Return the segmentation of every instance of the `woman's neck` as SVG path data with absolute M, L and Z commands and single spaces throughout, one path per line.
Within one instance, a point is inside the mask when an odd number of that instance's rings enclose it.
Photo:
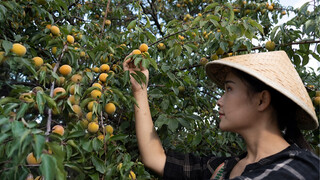
M 246 143 L 247 149 L 247 156 L 244 158 L 247 162 L 247 164 L 253 163 L 258 161 L 261 159 L 277 153 L 283 150 L 289 146 L 291 145 L 283 138 L 281 133 L 279 129 L 268 130 L 264 130 L 256 129 L 251 131 L 247 131 L 246 133 L 241 134 L 243 137 Z

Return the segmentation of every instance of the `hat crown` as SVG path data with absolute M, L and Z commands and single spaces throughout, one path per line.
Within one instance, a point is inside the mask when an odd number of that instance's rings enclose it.
M 318 126 L 318 122 L 315 114 L 313 105 L 300 77 L 287 55 L 284 51 L 274 51 L 272 52 L 250 54 L 235 56 L 230 57 L 208 63 L 206 67 L 207 73 L 209 76 L 218 86 L 223 87 L 223 83 L 224 77 L 219 76 L 219 70 L 223 71 L 223 67 L 228 66 L 245 72 L 251 75 L 280 92 L 301 107 L 298 111 L 306 111 L 309 116 L 307 118 L 305 113 L 297 112 L 292 112 L 297 114 L 297 120 L 298 126 L 302 129 L 312 129 Z M 226 72 L 220 72 L 225 75 Z M 314 120 L 310 122 L 310 118 Z

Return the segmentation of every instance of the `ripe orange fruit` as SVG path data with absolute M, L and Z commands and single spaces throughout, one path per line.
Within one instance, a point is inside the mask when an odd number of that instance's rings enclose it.
M 52 132 L 58 134 L 62 136 L 64 135 L 64 130 L 63 126 L 59 125 L 56 125 L 52 128 Z
M 76 113 L 78 117 L 82 116 L 82 110 L 80 106 L 78 105 L 73 105 L 72 108 L 72 110 Z
M 268 51 L 273 51 L 275 48 L 275 43 L 272 41 L 268 41 L 265 46 Z
M 51 28 L 50 29 L 52 34 L 56 36 L 58 36 L 60 33 L 60 29 L 56 26 L 51 26 Z
M 75 104 L 79 105 L 80 101 L 80 98 L 78 98 L 74 95 L 71 95 L 68 99 L 72 105 L 76 105 Z
M 135 55 L 137 55 L 141 54 L 141 51 L 137 49 L 135 50 L 134 50 L 131 52 Z
M 43 59 L 40 57 L 35 57 L 33 58 L 34 64 L 38 67 L 40 67 L 43 63 Z
M 87 128 L 89 123 L 88 120 L 84 119 L 83 118 L 80 122 L 80 123 L 83 128 Z
M 204 57 L 203 56 L 200 60 L 200 64 L 204 66 L 208 63 L 208 59 Z
M 317 96 L 313 98 L 314 104 L 316 106 L 320 106 L 320 96 Z
M 102 141 L 104 141 L 104 137 L 105 138 L 103 134 L 100 134 L 97 138 Z
M 65 76 L 69 75 L 70 74 L 72 70 L 71 66 L 67 65 L 62 65 L 59 69 L 60 74 L 61 74 Z
M 148 45 L 144 43 L 140 45 L 139 50 L 142 52 L 147 52 L 148 50 Z
M 157 46 L 159 50 L 163 50 L 167 47 L 163 44 L 165 43 L 159 43 Z
M 6 60 L 5 53 L 4 51 L 0 51 L 0 63 L 1 63 Z
M 61 87 L 58 87 L 54 89 L 53 94 L 55 98 L 58 94 L 59 92 L 59 95 L 64 94 L 66 93 L 65 89 Z M 62 98 L 66 96 L 64 95 L 62 96 L 59 97 Z
M 75 43 L 74 42 L 74 37 L 70 35 L 67 35 L 67 41 L 71 44 Z
M 111 133 L 112 135 L 114 130 L 113 127 L 111 125 L 107 125 L 105 128 L 107 133 L 111 135 Z
M 86 53 L 83 51 L 80 52 L 80 57 L 83 57 L 81 58 L 85 57 Z
M 113 103 L 109 103 L 105 105 L 105 110 L 109 115 L 113 114 L 116 110 L 116 107 Z
M 95 99 L 99 99 L 100 98 L 102 93 L 100 92 L 102 91 L 96 90 L 92 90 L 91 93 L 91 97 Z
M 217 55 L 220 55 L 224 54 L 224 50 L 223 49 L 219 47 L 217 51 L 216 52 Z
M 105 23 L 108 27 L 109 26 L 111 25 L 111 21 L 110 20 L 106 20 Z
M 100 67 L 100 71 L 103 72 L 109 72 L 110 68 L 108 64 L 102 64 Z
M 268 8 L 269 11 L 273 11 L 274 7 L 271 5 L 269 5 Z
M 25 46 L 22 45 L 18 43 L 14 43 L 12 48 L 11 51 L 12 52 L 18 55 L 18 56 L 22 56 L 26 54 L 26 50 Z
M 178 35 L 179 39 L 182 41 L 185 39 L 184 36 Z
M 52 25 L 51 24 L 47 24 L 46 27 L 47 29 L 51 29 Z
M 97 67 L 93 67 L 92 70 L 97 73 L 101 72 L 99 71 L 101 70 Z
M 282 15 L 286 15 L 286 11 L 282 11 L 281 13 Z
M 102 89 L 102 88 L 101 84 L 97 83 L 95 83 L 91 86 L 94 87 L 98 87 L 101 91 Z
M 99 80 L 103 82 L 106 82 L 108 75 L 107 73 L 101 73 L 99 76 Z
M 108 56 L 105 57 L 105 58 L 102 56 L 101 55 L 100 62 L 103 63 L 107 63 L 108 61 Z
M 93 112 L 89 112 L 86 114 L 86 118 L 88 121 L 94 121 L 97 122 L 98 121 L 98 117 L 97 116 L 93 119 L 95 120 L 91 119 L 93 118 Z
M 56 55 L 57 49 L 57 47 L 52 47 L 52 54 L 55 55 Z
M 36 165 L 41 163 L 41 159 L 39 159 L 37 160 L 34 155 L 32 151 L 31 153 L 28 154 L 27 159 L 27 163 L 30 165 Z
M 75 91 L 75 84 L 74 84 L 70 86 L 69 90 L 70 94 L 74 95 Z
M 93 109 L 94 104 L 96 106 L 99 104 L 95 101 L 92 101 L 88 103 L 87 107 L 89 111 L 92 111 Z
M 81 82 L 82 78 L 83 77 L 79 74 L 76 74 L 71 77 L 71 81 L 77 83 Z
M 97 122 L 90 122 L 88 125 L 88 130 L 90 133 L 94 133 L 98 132 L 99 128 L 99 126 Z

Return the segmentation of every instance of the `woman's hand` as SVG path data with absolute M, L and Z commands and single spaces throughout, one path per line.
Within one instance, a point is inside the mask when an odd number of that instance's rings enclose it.
M 138 92 L 146 89 L 148 85 L 149 73 L 148 69 L 145 68 L 140 65 L 140 67 L 136 67 L 134 64 L 134 61 L 132 61 L 132 58 L 129 58 L 127 57 L 133 54 L 131 52 L 125 59 L 123 63 L 123 67 L 124 71 L 130 70 L 129 71 L 131 75 L 131 73 L 135 73 L 135 71 L 139 71 L 143 73 L 146 77 L 146 83 L 142 83 L 141 85 L 130 75 L 130 80 L 132 87 L 133 92 Z

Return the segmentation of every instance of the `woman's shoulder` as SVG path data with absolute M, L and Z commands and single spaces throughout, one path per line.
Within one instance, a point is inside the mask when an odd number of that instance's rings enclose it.
M 281 179 L 318 179 L 319 175 L 320 159 L 313 153 L 311 151 L 299 148 L 297 145 L 293 144 L 284 150 L 274 155 L 261 160 L 258 163 L 248 167 L 248 172 L 252 171 L 253 172 L 248 174 L 248 177 L 258 177 L 261 179 L 270 179 L 274 178 Z M 257 174 L 252 173 L 254 172 Z

